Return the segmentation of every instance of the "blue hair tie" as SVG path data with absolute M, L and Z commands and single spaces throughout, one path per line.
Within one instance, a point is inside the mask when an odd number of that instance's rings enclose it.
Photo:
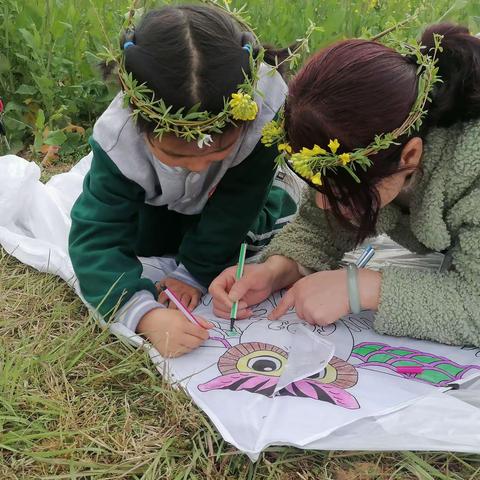
M 247 43 L 241 47 L 245 50 L 250 54 L 252 53 L 252 45 L 249 43 Z
M 135 45 L 135 43 L 131 41 L 128 41 L 124 43 L 123 48 L 125 50 L 130 47 Z

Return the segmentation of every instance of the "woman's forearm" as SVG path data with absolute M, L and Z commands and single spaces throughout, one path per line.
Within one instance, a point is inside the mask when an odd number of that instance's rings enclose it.
M 279 255 L 275 255 L 270 257 L 266 260 L 265 264 L 271 271 L 273 280 L 272 289 L 273 291 L 277 291 L 294 283 L 302 277 L 300 273 L 296 262 L 289 258 Z

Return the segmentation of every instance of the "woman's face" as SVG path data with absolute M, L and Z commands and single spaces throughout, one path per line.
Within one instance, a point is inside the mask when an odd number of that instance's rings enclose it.
M 188 142 L 171 134 L 164 134 L 161 139 L 146 137 L 146 141 L 150 150 L 157 159 L 164 164 L 173 167 L 182 167 L 194 172 L 200 172 L 206 170 L 214 162 L 218 162 L 223 160 L 230 154 L 239 138 L 242 128 L 230 128 L 223 133 L 212 135 L 212 140 L 208 146 L 204 144 L 201 149 L 195 141 Z
M 393 201 L 400 193 L 404 188 L 413 172 L 418 168 L 423 150 L 423 144 L 422 139 L 418 137 L 414 137 L 405 145 L 401 153 L 400 168 L 405 169 L 381 180 L 376 186 L 380 200 L 380 209 Z M 330 209 L 326 196 L 321 193 L 317 193 L 315 198 L 317 207 L 326 210 Z M 346 218 L 353 218 L 353 216 L 346 208 L 340 207 L 342 215 Z

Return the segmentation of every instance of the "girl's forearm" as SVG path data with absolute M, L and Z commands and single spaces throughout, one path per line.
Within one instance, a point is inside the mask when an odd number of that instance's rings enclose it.
M 264 264 L 271 270 L 273 280 L 272 289 L 273 291 L 277 291 L 294 283 L 302 277 L 299 271 L 297 263 L 293 260 L 280 255 L 276 255 L 269 257 Z

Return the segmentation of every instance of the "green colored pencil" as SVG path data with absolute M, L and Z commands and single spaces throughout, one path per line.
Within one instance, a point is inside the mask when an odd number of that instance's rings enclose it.
M 244 268 L 246 254 L 246 250 L 247 244 L 242 242 L 240 250 L 239 259 L 236 272 L 236 279 L 237 281 L 242 277 Z M 233 303 L 230 316 L 230 330 L 232 331 L 234 327 L 234 322 L 236 319 L 238 308 L 238 301 Z

